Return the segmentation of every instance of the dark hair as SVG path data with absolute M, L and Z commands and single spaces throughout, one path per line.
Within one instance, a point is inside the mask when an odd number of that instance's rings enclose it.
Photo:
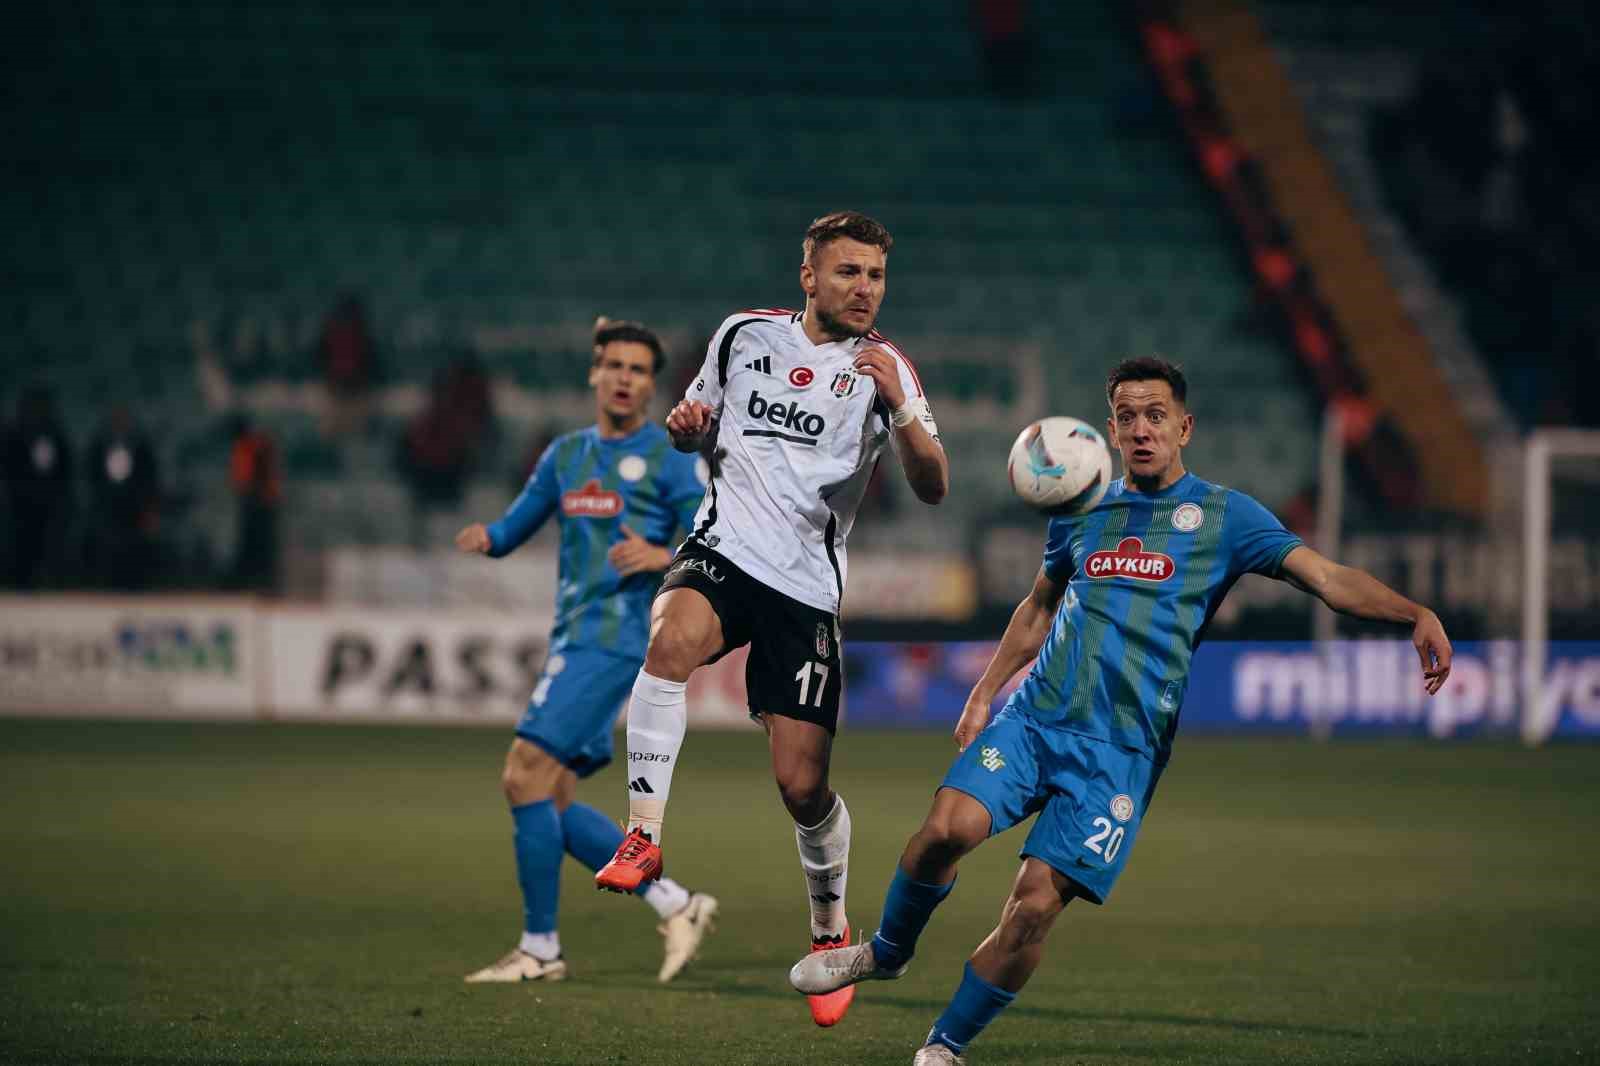
M 815 219 L 807 230 L 803 243 L 803 261 L 809 263 L 821 248 L 838 239 L 847 238 L 878 247 L 887 255 L 894 243 L 887 229 L 875 219 L 859 212 L 845 211 L 828 214 Z
M 1113 367 L 1107 379 L 1106 390 L 1108 403 L 1112 402 L 1117 385 L 1128 382 L 1162 380 L 1169 384 L 1174 398 L 1178 403 L 1186 405 L 1187 383 L 1181 366 L 1155 356 L 1144 356 L 1124 360 Z
M 610 320 L 603 317 L 596 321 L 593 339 L 594 358 L 597 363 L 605 346 L 614 342 L 629 342 L 642 344 L 650 348 L 653 354 L 653 373 L 659 375 L 665 365 L 665 356 L 661 342 L 654 332 L 640 323 L 630 321 Z

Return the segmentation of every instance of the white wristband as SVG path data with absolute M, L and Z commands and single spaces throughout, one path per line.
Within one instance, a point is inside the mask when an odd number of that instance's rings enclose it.
M 891 412 L 891 422 L 894 427 L 899 428 L 909 425 L 917 419 L 917 412 L 912 401 L 909 400 Z

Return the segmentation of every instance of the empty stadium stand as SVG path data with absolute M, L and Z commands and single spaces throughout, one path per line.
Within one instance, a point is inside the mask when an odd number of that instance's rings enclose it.
M 1200 424 L 1192 467 L 1281 504 L 1313 477 L 1317 417 L 1294 360 L 1251 316 L 1251 289 L 1226 228 L 1152 89 L 1117 4 L 1035 3 L 1035 93 L 1020 101 L 987 95 L 968 3 L 898 0 L 872 5 L 602 2 L 529 7 L 498 1 L 326 5 L 290 0 L 241 5 L 93 0 L 50 11 L 39 47 L 19 59 L 13 151 L 21 170 L 1 207 L 12 280 L 1 300 L 10 379 L 40 378 L 54 384 L 77 431 L 85 435 L 113 396 L 133 405 L 194 501 L 194 524 L 225 541 L 230 513 L 218 423 L 230 402 L 251 407 L 277 433 L 287 458 L 291 545 L 308 551 L 345 541 L 401 542 L 406 495 L 392 473 L 393 438 L 437 364 L 454 348 L 475 347 L 500 383 L 503 435 L 468 497 L 478 509 L 506 498 L 529 436 L 582 418 L 583 404 L 540 405 L 540 395 L 581 390 L 585 332 L 597 312 L 639 318 L 662 327 L 682 363 L 730 310 L 797 299 L 798 238 L 811 217 L 847 205 L 881 216 L 897 238 L 882 328 L 925 364 L 937 412 L 952 411 L 956 523 L 1005 505 L 1002 453 L 1027 413 L 1054 410 L 1100 419 L 1102 373 L 1115 358 L 1154 350 L 1186 362 Z M 383 383 L 372 435 L 339 446 L 322 440 L 307 385 L 316 375 L 310 350 L 320 316 L 344 290 L 365 296 L 382 340 Z M 897 522 L 892 535 L 957 542 L 962 525 Z

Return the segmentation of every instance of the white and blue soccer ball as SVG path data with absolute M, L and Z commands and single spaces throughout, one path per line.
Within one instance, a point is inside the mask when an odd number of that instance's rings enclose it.
M 1023 429 L 1011 447 L 1008 463 L 1008 477 L 1013 491 L 1028 505 L 1048 515 L 1073 515 L 1090 511 L 1103 497 L 1111 481 L 1112 465 L 1109 450 L 1101 433 L 1087 423 L 1071 417 L 1053 416 L 1035 421 Z

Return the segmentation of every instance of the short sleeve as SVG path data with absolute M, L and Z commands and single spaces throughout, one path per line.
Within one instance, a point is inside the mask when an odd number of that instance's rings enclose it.
M 1237 573 L 1255 573 L 1270 577 L 1277 577 L 1284 558 L 1304 541 L 1285 528 L 1278 518 L 1252 497 L 1235 491 L 1229 493 L 1224 529 L 1233 571 Z
M 748 315 L 734 315 L 724 320 L 709 342 L 707 352 L 700 371 L 687 388 L 684 399 L 708 404 L 714 408 L 720 408 L 724 393 L 734 346 L 741 327 L 755 319 Z
M 488 527 L 490 542 L 489 556 L 498 558 L 516 549 L 537 531 L 554 511 L 560 492 L 556 468 L 556 455 L 561 441 L 556 441 L 546 448 L 522 491 L 499 520 Z
M 1047 528 L 1047 536 L 1043 562 L 1043 569 L 1047 577 L 1056 582 L 1063 583 L 1069 581 L 1076 569 L 1071 546 L 1072 536 L 1077 524 L 1074 519 L 1067 517 L 1051 518 Z

